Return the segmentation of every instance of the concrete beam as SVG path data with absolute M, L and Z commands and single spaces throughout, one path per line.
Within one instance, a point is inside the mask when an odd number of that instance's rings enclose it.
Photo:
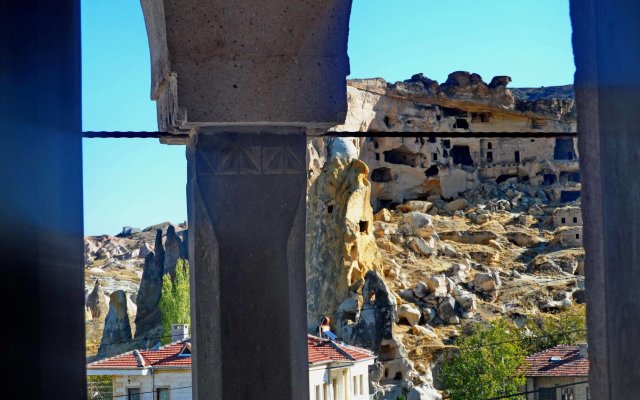
M 305 130 L 300 128 L 278 129 L 208 129 L 193 137 L 188 147 L 188 206 L 189 214 L 191 275 L 193 355 L 193 399 L 257 400 L 262 399 L 303 399 L 308 397 L 308 373 L 306 344 L 305 213 L 306 177 L 307 171 Z
M 10 383 L 3 388 L 2 398 L 45 399 L 82 399 L 86 397 L 84 323 L 83 236 L 81 126 L 80 5 L 78 0 L 1 0 L 0 5 L 0 108 L 0 130 L 3 140 L 0 149 L 0 306 L 2 318 L 0 333 L 0 342 L 5 344 L 0 361 L 3 382 Z
M 346 76 L 350 73 L 347 52 L 348 26 L 352 0 L 307 0 L 303 1 L 275 0 L 257 3 L 251 0 L 141 0 L 151 51 L 152 81 L 151 98 L 157 100 L 159 129 L 163 131 L 189 130 L 194 127 L 214 125 L 256 125 L 329 127 L 343 122 L 346 111 Z
M 640 178 L 637 169 L 640 162 L 640 125 L 637 120 L 637 111 L 640 106 L 640 24 L 640 3 L 636 0 L 571 0 L 571 12 L 576 70 L 575 81 L 580 137 L 581 170 L 583 186 L 582 193 L 586 258 L 585 262 L 588 314 L 591 399 L 614 399 L 637 398 L 640 391 L 640 359 L 634 350 L 640 347 L 640 329 L 638 285 L 640 280 Z

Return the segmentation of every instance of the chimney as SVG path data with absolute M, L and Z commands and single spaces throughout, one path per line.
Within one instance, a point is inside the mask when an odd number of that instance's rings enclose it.
M 578 345 L 579 349 L 579 353 L 580 357 L 584 357 L 583 358 L 588 356 L 588 345 L 587 343 L 583 343 Z
M 173 342 L 186 339 L 189 335 L 189 325 L 185 324 L 172 324 L 172 342 Z

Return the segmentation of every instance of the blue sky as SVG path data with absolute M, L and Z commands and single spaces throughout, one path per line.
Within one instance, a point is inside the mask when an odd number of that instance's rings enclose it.
M 352 78 L 382 77 L 390 81 L 403 80 L 418 72 L 442 83 L 451 71 L 464 70 L 480 73 L 487 82 L 495 75 L 511 75 L 513 87 L 546 86 L 572 83 L 574 70 L 568 4 L 567 0 L 354 0 L 349 41 Z M 85 234 L 115 234 L 125 225 L 143 228 L 164 221 L 183 222 L 186 218 L 186 163 L 184 147 L 162 145 L 154 139 L 84 139 L 84 190 Z M 83 82 L 83 130 L 157 130 L 155 106 L 149 99 L 150 71 L 148 45 L 139 0 L 82 0 Z

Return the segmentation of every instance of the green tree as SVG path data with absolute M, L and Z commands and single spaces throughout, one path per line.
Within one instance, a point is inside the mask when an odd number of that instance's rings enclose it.
M 477 325 L 469 335 L 460 336 L 455 342 L 456 348 L 447 352 L 445 361 L 441 364 L 440 379 L 451 400 L 479 400 L 519 392 L 525 384 L 524 372 L 522 368 L 525 361 L 525 353 L 518 340 L 517 328 L 508 320 L 499 320 L 488 324 Z
M 544 314 L 537 318 L 528 320 L 524 328 L 520 330 L 520 334 L 522 341 L 522 346 L 527 354 L 532 354 L 538 352 L 560 345 L 571 345 L 583 342 L 586 342 L 586 307 L 583 305 L 576 305 L 568 310 L 555 314 Z
M 163 276 L 163 282 L 161 292 L 161 296 L 159 305 L 162 317 L 162 342 L 166 344 L 171 341 L 171 324 L 190 324 L 190 274 L 188 261 L 179 258 L 176 265 L 176 273 L 173 281 L 168 273 Z

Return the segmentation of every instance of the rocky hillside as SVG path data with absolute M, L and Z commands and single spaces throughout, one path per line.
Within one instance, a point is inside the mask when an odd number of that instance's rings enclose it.
M 328 146 L 324 168 L 316 175 L 309 192 L 308 224 L 310 228 L 307 239 L 308 306 L 309 328 L 317 326 L 319 316 L 330 316 L 334 331 L 347 342 L 374 350 L 381 361 L 370 375 L 377 391 L 386 399 L 395 399 L 399 394 L 418 399 L 439 399 L 437 375 L 440 356 L 455 337 L 474 324 L 508 316 L 518 325 L 539 315 L 568 309 L 584 300 L 583 275 L 584 252 L 579 242 L 566 240 L 565 233 L 574 229 L 557 225 L 568 218 L 559 215 L 579 215 L 579 202 L 567 203 L 553 195 L 553 190 L 520 182 L 516 175 L 499 183 L 487 181 L 449 200 L 433 194 L 422 200 L 411 200 L 374 212 L 369 201 L 371 188 L 368 167 L 354 155 L 354 141 L 348 139 L 334 139 Z

